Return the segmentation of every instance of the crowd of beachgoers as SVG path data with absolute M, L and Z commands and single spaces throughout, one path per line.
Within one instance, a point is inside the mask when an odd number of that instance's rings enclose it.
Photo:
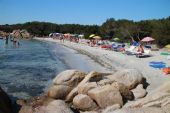
M 83 39 L 84 35 L 70 34 L 54 33 L 52 33 L 48 36 L 54 39 L 58 39 L 62 42 L 64 42 L 64 40 L 67 40 L 71 42 L 79 43 L 83 43 L 88 45 L 92 47 L 100 47 L 106 49 L 114 50 L 115 51 L 124 53 L 130 55 L 136 55 L 138 57 L 150 57 L 151 50 L 152 51 L 157 51 L 159 50 L 153 42 L 156 40 L 151 37 L 146 37 L 141 40 L 138 37 L 138 41 L 135 41 L 133 37 L 130 37 L 131 41 L 130 43 L 121 43 L 119 42 L 119 38 L 113 38 L 114 42 L 110 42 L 109 40 L 103 40 L 102 37 L 98 36 L 94 34 L 91 34 L 89 37 L 89 39 Z M 167 55 L 167 59 L 170 59 L 169 53 L 170 55 L 170 50 L 169 50 L 166 52 L 162 53 L 162 55 Z M 169 48 L 169 44 L 168 47 Z
M 170 52 L 169 54 L 168 49 L 164 49 L 152 48 L 153 45 L 144 45 L 139 42 L 135 41 L 132 37 L 132 42 L 131 44 L 125 43 L 112 42 L 108 40 L 97 39 L 93 38 L 90 39 L 76 38 L 73 36 L 69 36 L 67 33 L 67 36 L 62 35 L 62 38 L 60 35 L 56 36 L 52 36 L 45 38 L 35 38 L 35 39 L 48 41 L 55 42 L 57 43 L 78 51 L 79 53 L 84 54 L 95 60 L 97 62 L 110 69 L 111 69 L 134 68 L 140 70 L 146 77 L 149 81 L 151 85 L 151 89 L 155 88 L 168 79 L 170 79 L 169 72 L 169 68 L 170 64 L 169 59 Z

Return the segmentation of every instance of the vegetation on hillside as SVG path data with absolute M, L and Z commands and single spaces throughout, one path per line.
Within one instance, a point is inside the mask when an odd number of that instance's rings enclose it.
M 154 20 L 144 20 L 137 22 L 136 22 L 129 20 L 124 19 L 116 20 L 113 18 L 108 19 L 101 25 L 89 25 L 69 24 L 58 24 L 46 22 L 36 22 L 38 21 L 23 23 L 25 24 L 4 25 L 0 25 L 0 31 L 11 32 L 16 29 L 25 29 L 33 35 L 36 36 L 47 36 L 51 33 L 57 32 L 60 33 L 65 33 L 80 34 L 84 34 L 87 39 L 90 34 L 94 34 L 102 36 L 104 38 L 111 39 L 117 37 L 122 41 L 126 41 L 130 40 L 130 37 L 134 37 L 137 40 L 147 36 L 150 36 L 156 39 L 156 43 L 160 46 L 163 46 L 170 43 L 170 17 L 166 18 L 165 18 L 157 20 L 153 19 Z

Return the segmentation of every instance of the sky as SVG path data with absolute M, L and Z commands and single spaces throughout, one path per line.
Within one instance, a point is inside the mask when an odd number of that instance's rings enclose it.
M 111 18 L 115 18 L 116 20 L 121 19 L 126 19 L 136 21 L 151 19 L 158 19 L 165 18 L 169 16 L 170 16 L 170 0 L 0 0 L 0 24 L 12 24 L 29 22 L 34 21 L 39 21 L 50 22 L 60 24 L 74 24 L 93 25 L 95 24 L 100 25 L 108 19 Z

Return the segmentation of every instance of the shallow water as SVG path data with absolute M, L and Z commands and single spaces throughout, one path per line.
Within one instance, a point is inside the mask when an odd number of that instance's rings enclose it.
M 59 73 L 64 70 L 69 69 L 78 69 L 83 71 L 88 72 L 92 70 L 101 71 L 106 71 L 103 67 L 96 63 L 86 56 L 78 54 L 76 51 L 61 46 L 51 42 L 45 42 L 34 40 L 20 40 L 20 47 L 15 47 L 11 44 L 10 43 L 6 46 L 4 45 L 4 41 L 0 39 L 0 86 L 11 96 L 17 98 L 24 98 L 24 99 L 28 98 L 32 96 L 36 96 L 42 93 L 49 85 L 54 77 Z

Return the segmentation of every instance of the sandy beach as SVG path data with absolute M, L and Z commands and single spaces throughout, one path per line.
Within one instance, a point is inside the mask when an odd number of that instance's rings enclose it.
M 166 58 L 166 56 L 159 55 L 162 50 L 158 51 L 151 51 L 152 57 L 142 58 L 137 58 L 134 56 L 129 56 L 118 52 L 107 50 L 105 50 L 99 47 L 91 47 L 87 45 L 79 43 L 77 43 L 66 41 L 64 43 L 59 40 L 55 40 L 51 38 L 35 38 L 35 39 L 43 41 L 47 41 L 56 42 L 56 43 L 67 47 L 75 50 L 82 54 L 86 55 L 92 59 L 96 62 L 102 65 L 103 67 L 109 69 L 106 71 L 110 70 L 111 72 L 115 70 L 125 69 L 129 69 L 133 68 L 139 70 L 144 76 L 149 84 L 149 85 L 147 88 L 148 93 L 152 90 L 156 88 L 166 81 L 170 80 L 170 75 L 164 75 L 162 72 L 162 70 L 153 68 L 149 66 L 149 62 L 154 61 L 161 61 L 166 63 L 168 67 L 169 65 L 170 67 L 170 63 Z

